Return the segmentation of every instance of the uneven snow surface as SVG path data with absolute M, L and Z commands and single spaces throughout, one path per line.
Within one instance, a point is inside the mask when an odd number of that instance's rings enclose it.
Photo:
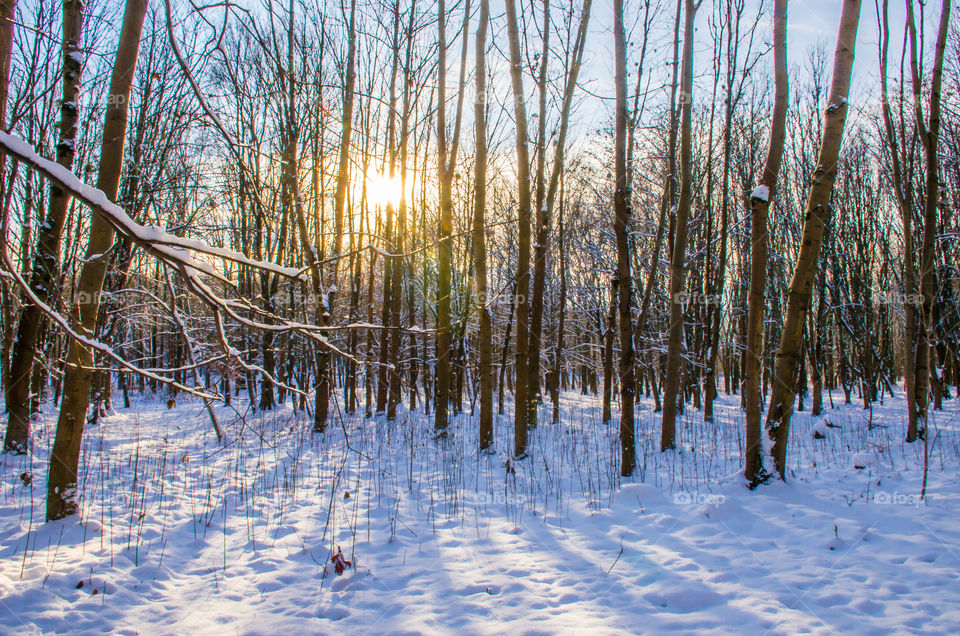
M 793 416 L 787 483 L 746 490 L 739 476 L 744 434 L 736 395 L 720 399 L 716 424 L 703 424 L 700 411 L 687 410 L 675 452 L 659 453 L 659 416 L 645 400 L 638 409 L 638 468 L 634 477 L 621 482 L 616 424 L 601 424 L 596 398 L 569 393 L 562 397 L 561 424 L 549 424 L 551 405 L 543 405 L 528 460 L 507 463 L 512 441 L 512 403 L 497 423 L 498 452 L 489 456 L 476 453 L 476 420 L 467 414 L 453 419 L 448 440 L 433 440 L 430 417 L 402 413 L 395 422 L 347 415 L 323 436 L 313 435 L 309 419 L 285 407 L 264 415 L 218 408 L 229 442 L 218 447 L 201 403 L 181 397 L 171 411 L 159 396 L 120 410 L 86 432 L 81 463 L 82 519 L 43 524 L 46 468 L 56 415 L 52 406 L 33 431 L 34 456 L 0 456 L 0 632 L 22 634 L 55 632 L 156 634 L 569 633 L 703 632 L 744 634 L 821 633 L 960 632 L 960 412 L 955 398 L 934 414 L 929 447 L 930 471 L 926 501 L 920 499 L 924 445 L 904 443 L 903 403 L 895 398 L 869 412 L 855 404 L 841 407 L 838 391 L 824 439 L 813 439 L 814 419 L 804 412 Z M 329 560 L 339 545 L 356 567 L 337 577 Z

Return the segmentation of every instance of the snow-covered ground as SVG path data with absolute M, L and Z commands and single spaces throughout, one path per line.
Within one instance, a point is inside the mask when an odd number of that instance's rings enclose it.
M 53 411 L 35 427 L 33 457 L 0 457 L 0 631 L 21 634 L 61 631 L 85 633 L 509 633 L 693 631 L 746 634 L 813 632 L 818 633 L 960 633 L 960 400 L 950 400 L 934 417 L 927 499 L 920 501 L 924 444 L 904 444 L 903 402 L 891 399 L 871 413 L 854 404 L 826 411 L 825 440 L 813 439 L 815 422 L 804 412 L 792 420 L 789 482 L 748 491 L 739 476 L 744 435 L 736 396 L 721 398 L 716 424 L 704 424 L 698 411 L 687 410 L 676 452 L 658 453 L 659 417 L 645 401 L 638 410 L 639 468 L 633 479 L 619 478 L 617 426 L 601 424 L 596 398 L 569 393 L 562 397 L 562 424 L 543 423 L 531 434 L 531 455 L 523 462 L 510 461 L 512 405 L 497 423 L 498 453 L 476 453 L 476 420 L 467 415 L 455 418 L 447 441 L 433 440 L 430 418 L 405 412 L 394 422 L 347 417 L 322 437 L 312 434 L 309 419 L 285 409 L 242 419 L 230 407 L 217 409 L 230 441 L 218 447 L 201 403 L 182 400 L 171 411 L 158 399 L 134 404 L 86 431 L 82 464 L 83 519 L 43 524 L 46 467 L 55 419 Z M 337 577 L 329 560 L 339 546 L 356 567 Z M 549 422 L 550 405 L 544 406 L 540 421 Z

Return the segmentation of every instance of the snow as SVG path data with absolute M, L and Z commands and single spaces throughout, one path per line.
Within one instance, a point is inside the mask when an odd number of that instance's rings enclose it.
M 852 463 L 854 468 L 861 469 L 869 467 L 876 463 L 876 457 L 873 453 L 864 451 L 853 454 Z
M 274 317 L 274 324 L 247 319 L 234 311 L 235 307 L 248 306 L 244 300 L 229 301 L 216 293 L 196 275 L 201 272 L 230 286 L 230 281 L 208 263 L 199 261 L 191 255 L 192 251 L 241 263 L 282 276 L 305 281 L 303 270 L 284 267 L 268 262 L 249 258 L 240 253 L 210 245 L 198 240 L 174 236 L 155 226 L 144 226 L 135 222 L 117 205 L 108 199 L 104 192 L 81 181 L 68 169 L 52 161 L 40 157 L 28 143 L 17 137 L 0 131 L 0 150 L 30 165 L 46 177 L 57 183 L 90 208 L 93 212 L 117 231 L 180 272 L 188 289 L 210 306 L 219 320 L 221 311 L 239 324 L 258 330 L 297 331 L 335 352 L 352 359 L 316 333 L 325 328 Z M 72 333 L 65 319 L 43 304 L 44 312 L 69 333 Z M 120 359 L 105 345 L 84 339 L 85 343 L 100 349 L 112 357 L 123 366 L 132 366 Z M 13 276 L 26 293 L 31 294 L 24 281 L 18 276 Z M 258 368 L 240 363 L 246 368 L 263 372 Z
M 825 438 L 829 431 L 826 419 L 824 418 L 817 421 L 813 428 L 813 433 L 815 437 L 819 435 L 819 438 Z
M 794 414 L 788 454 L 789 481 L 748 491 L 740 478 L 743 425 L 737 396 L 721 396 L 713 425 L 692 408 L 678 422 L 678 450 L 659 453 L 659 416 L 645 400 L 637 410 L 639 464 L 635 478 L 620 480 L 616 426 L 602 425 L 598 400 L 572 392 L 562 396 L 562 424 L 549 424 L 550 404 L 541 411 L 541 425 L 530 433 L 530 458 L 507 465 L 512 424 L 508 415 L 496 420 L 497 453 L 477 454 L 477 420 L 468 415 L 453 416 L 447 441 L 435 442 L 429 417 L 401 410 L 396 422 L 347 415 L 323 437 L 313 435 L 311 419 L 288 408 L 243 420 L 244 401 L 216 409 L 228 441 L 218 447 L 200 400 L 183 398 L 169 411 L 161 398 L 141 399 L 85 431 L 80 479 L 82 519 L 42 524 L 46 470 L 57 412 L 49 404 L 33 430 L 32 456 L 0 455 L 0 623 L 23 635 L 55 631 L 176 633 L 591 632 L 883 633 L 896 632 L 956 633 L 960 622 L 960 555 L 952 548 L 960 539 L 955 510 L 960 502 L 957 399 L 934 415 L 928 498 L 920 500 L 923 446 L 905 444 L 902 399 L 875 408 L 872 427 L 860 404 L 828 410 L 832 425 L 827 439 L 813 440 L 812 430 L 820 418 Z M 355 567 L 337 577 L 329 560 L 339 547 Z M 875 460 L 862 470 L 852 467 L 861 454 Z
M 134 371 L 163 384 L 173 386 L 202 397 L 209 397 L 200 390 L 195 388 L 182 385 L 167 377 L 142 368 L 138 369 L 115 351 L 111 346 L 82 334 L 75 330 L 69 321 L 58 312 L 47 304 L 41 301 L 20 274 L 10 259 L 10 255 L 6 251 L 1 251 L 5 268 L 0 270 L 0 275 L 16 281 L 23 294 L 34 304 L 38 306 L 48 318 L 60 328 L 66 334 L 89 347 L 100 351 L 120 366 L 129 370 Z
M 48 176 L 89 206 L 119 232 L 144 247 L 177 264 L 188 267 L 215 277 L 223 277 L 207 264 L 190 257 L 190 250 L 248 265 L 263 270 L 271 271 L 288 278 L 306 280 L 301 270 L 277 265 L 269 262 L 250 258 L 238 252 L 210 245 L 202 241 L 172 235 L 158 227 L 141 225 L 132 220 L 120 207 L 108 199 L 103 192 L 81 181 L 68 169 L 50 160 L 40 157 L 27 142 L 15 136 L 0 131 L 0 147 L 18 159 L 36 167 L 41 173 Z
M 764 184 L 760 184 L 755 187 L 752 192 L 752 198 L 757 199 L 763 201 L 769 201 L 770 195 L 770 190 L 768 186 Z

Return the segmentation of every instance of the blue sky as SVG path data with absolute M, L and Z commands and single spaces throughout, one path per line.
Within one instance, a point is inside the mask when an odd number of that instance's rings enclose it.
M 812 47 L 823 44 L 827 52 L 829 70 L 835 45 L 842 4 L 841 0 L 790 0 L 788 11 L 788 53 L 792 66 L 802 64 Z M 608 0 L 594 0 L 594 10 L 581 79 L 587 89 L 600 97 L 613 97 L 613 69 L 612 2 Z M 863 0 L 859 24 L 851 103 L 866 105 L 878 95 L 878 51 L 879 33 L 875 0 Z M 713 0 L 704 0 L 697 17 L 696 72 L 699 76 L 694 92 L 709 90 L 712 80 L 708 77 L 713 44 L 707 25 L 714 8 Z M 649 69 L 652 61 L 657 62 L 651 71 L 664 74 L 669 70 L 662 62 L 670 55 L 673 24 L 674 1 L 663 0 L 664 8 L 654 25 L 651 46 L 656 49 L 647 62 Z M 891 69 L 897 68 L 906 12 L 903 0 L 891 0 L 889 8 L 891 35 L 889 56 Z M 608 125 L 610 120 L 610 99 L 588 100 L 595 102 L 596 106 L 582 105 L 577 114 L 576 126 L 581 130 Z M 927 44 L 931 46 L 939 18 L 939 2 L 929 1 L 925 16 Z M 758 36 L 763 42 L 770 39 L 772 2 L 768 0 L 758 28 Z M 746 15 L 756 16 L 758 0 L 747 0 Z M 631 63 L 639 54 L 640 36 L 638 30 L 631 53 Z M 627 11 L 634 14 L 640 10 L 641 2 L 626 0 Z M 772 60 L 769 56 L 761 60 L 759 68 L 769 70 Z

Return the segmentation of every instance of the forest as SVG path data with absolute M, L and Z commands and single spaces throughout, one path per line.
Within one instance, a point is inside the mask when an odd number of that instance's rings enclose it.
M 0 0 L 0 374 L 5 406 L 0 481 L 0 632 L 166 633 L 363 632 L 390 633 L 902 632 L 955 633 L 960 629 L 960 527 L 951 513 L 960 501 L 960 31 L 949 0 L 218 0 Z

